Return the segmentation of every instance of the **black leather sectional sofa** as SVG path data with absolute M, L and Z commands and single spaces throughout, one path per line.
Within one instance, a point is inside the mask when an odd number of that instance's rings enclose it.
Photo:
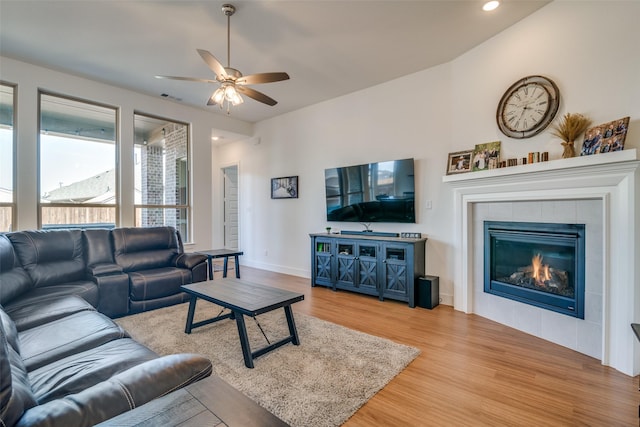
M 76 230 L 22 231 L 0 235 L 0 426 L 90 426 L 111 418 L 210 375 L 212 371 L 211 361 L 201 356 L 192 354 L 180 354 L 161 357 L 132 339 L 111 318 L 183 302 L 187 300 L 179 285 L 206 280 L 206 256 L 184 253 L 179 233 L 171 227 L 152 228 L 122 228 L 111 230 Z

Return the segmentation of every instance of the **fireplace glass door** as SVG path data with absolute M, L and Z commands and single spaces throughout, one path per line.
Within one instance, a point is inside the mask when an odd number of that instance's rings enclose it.
M 584 224 L 558 224 L 485 221 L 485 273 L 484 288 L 486 292 L 580 318 L 584 318 Z

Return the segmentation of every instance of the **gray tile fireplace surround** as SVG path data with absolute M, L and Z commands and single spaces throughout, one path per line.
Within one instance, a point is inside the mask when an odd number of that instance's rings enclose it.
M 628 375 L 640 374 L 640 348 L 629 325 L 640 321 L 640 227 L 637 223 L 640 216 L 640 162 L 636 148 L 622 151 L 449 176 L 442 180 L 452 188 L 454 211 L 454 255 L 453 298 L 454 308 L 467 313 L 474 313 L 599 359 L 603 365 L 610 366 Z M 483 224 L 484 220 L 536 222 L 582 223 L 586 225 L 585 308 L 585 319 L 574 318 L 483 292 Z
M 476 203 L 473 207 L 473 289 L 474 313 L 533 335 L 575 350 L 601 360 L 602 354 L 603 259 L 602 234 L 603 223 L 602 212 L 602 199 L 578 200 L 499 202 Z M 585 260 L 585 320 L 579 319 L 486 293 L 484 291 L 484 221 L 506 221 L 585 224 L 586 237 Z

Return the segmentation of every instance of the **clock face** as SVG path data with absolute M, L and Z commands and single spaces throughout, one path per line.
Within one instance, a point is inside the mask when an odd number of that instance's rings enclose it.
M 541 76 L 529 76 L 515 83 L 505 92 L 498 107 L 497 120 L 499 128 L 505 135 L 515 138 L 526 138 L 538 134 L 548 126 L 557 112 L 559 104 L 559 91 L 552 81 Z

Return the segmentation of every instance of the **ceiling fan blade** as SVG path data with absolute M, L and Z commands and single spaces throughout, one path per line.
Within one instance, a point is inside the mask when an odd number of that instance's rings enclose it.
M 290 78 L 286 72 L 270 72 L 268 73 L 261 73 L 244 76 L 240 78 L 235 82 L 238 84 L 258 84 L 274 82 L 286 80 Z
M 268 105 L 273 106 L 277 104 L 277 101 L 262 93 L 251 88 L 246 87 L 238 85 L 237 84 L 236 88 L 239 92 L 250 97 L 257 101 L 264 103 Z
M 172 80 L 191 81 L 198 82 L 213 83 L 217 83 L 217 80 L 206 79 L 200 78 L 185 77 L 173 76 L 166 76 L 156 75 L 155 78 L 160 79 L 168 79 Z
M 197 49 L 197 51 L 203 60 L 216 75 L 219 79 L 223 80 L 226 79 L 226 74 L 225 69 L 221 63 L 208 51 L 201 49 Z

